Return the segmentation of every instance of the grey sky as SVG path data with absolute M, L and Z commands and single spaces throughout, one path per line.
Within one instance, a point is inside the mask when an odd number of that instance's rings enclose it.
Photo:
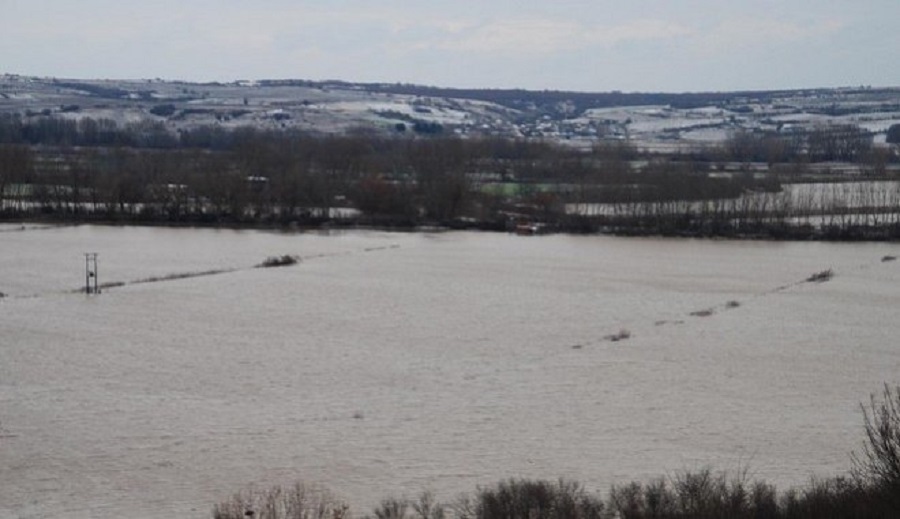
M 136 2 L 113 0 L 0 0 L 0 72 L 78 78 L 151 78 L 230 81 L 236 79 L 288 78 L 417 83 L 442 86 L 610 91 L 699 91 L 849 86 L 900 86 L 900 1 L 896 0 L 599 0 L 591 1 L 479 0 L 338 0 L 329 2 L 304 0 L 159 0 Z

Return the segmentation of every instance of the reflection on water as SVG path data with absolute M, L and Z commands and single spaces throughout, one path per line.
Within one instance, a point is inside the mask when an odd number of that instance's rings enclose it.
M 776 243 L 486 234 L 290 233 L 82 226 L 0 233 L 0 351 L 0 515 L 68 517 L 209 517 L 212 503 L 251 482 L 262 485 L 302 479 L 324 483 L 364 513 L 382 498 L 432 489 L 443 500 L 506 477 L 571 477 L 599 491 L 614 483 L 711 465 L 721 469 L 748 465 L 753 474 L 783 486 L 845 470 L 862 434 L 858 403 L 900 373 L 900 353 L 897 349 L 900 265 L 880 259 L 897 251 L 892 244 Z M 71 292 L 83 286 L 84 252 L 98 252 L 100 283 L 122 283 L 97 297 Z M 266 257 L 287 254 L 303 258 L 297 266 L 254 269 Z M 811 274 L 829 269 L 836 275 L 826 283 L 803 282 Z M 216 276 L 178 276 L 220 270 Z

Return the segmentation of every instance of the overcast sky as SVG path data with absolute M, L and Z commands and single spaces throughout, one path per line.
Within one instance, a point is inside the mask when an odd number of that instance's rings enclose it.
M 441 86 L 580 90 L 585 91 L 704 91 L 848 86 L 900 86 L 900 0 L 367 0 L 157 0 L 136 2 L 120 0 L 0 0 L 0 73 L 79 78 L 157 78 L 199 81 L 284 78 L 413 83 Z

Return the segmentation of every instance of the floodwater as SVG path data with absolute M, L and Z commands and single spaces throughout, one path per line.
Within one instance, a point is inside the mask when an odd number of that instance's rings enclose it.
M 246 487 L 307 481 L 326 485 L 362 516 L 383 498 L 431 490 L 444 501 L 507 477 L 574 478 L 603 493 L 612 485 L 700 468 L 743 469 L 782 487 L 844 472 L 863 437 L 860 403 L 900 374 L 900 262 L 881 260 L 900 249 L 895 243 L 792 243 L 567 236 L 520 236 L 466 232 L 403 234 L 376 232 L 309 233 L 87 226 L 54 228 L 0 225 L 0 513 L 0 517 L 119 518 L 210 517 L 213 504 Z M 84 252 L 98 252 L 99 283 L 122 283 L 91 297 L 75 291 L 84 284 Z M 279 268 L 252 268 L 270 255 L 300 255 L 300 264 Z M 830 268 L 836 275 L 826 283 L 803 282 L 809 275 Z
M 875 215 L 873 209 L 878 208 L 881 212 L 880 218 L 882 222 L 887 219 L 896 220 L 896 209 L 900 204 L 900 182 L 892 180 L 886 181 L 869 181 L 853 182 L 789 183 L 783 184 L 781 192 L 775 193 L 748 191 L 736 199 L 723 199 L 715 201 L 699 201 L 689 203 L 687 207 L 697 213 L 713 202 L 736 208 L 745 207 L 770 211 L 780 210 L 794 211 L 801 214 L 825 212 L 824 222 L 828 222 L 830 213 L 838 214 L 849 209 L 865 210 L 865 213 Z M 571 203 L 566 206 L 567 213 L 592 216 L 599 215 L 611 216 L 617 214 L 617 205 L 610 203 Z M 861 221 L 865 219 L 862 215 L 853 215 L 853 219 Z M 674 209 L 683 212 L 686 208 Z

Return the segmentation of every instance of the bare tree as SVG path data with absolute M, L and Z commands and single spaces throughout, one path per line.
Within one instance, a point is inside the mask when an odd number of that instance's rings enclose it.
M 861 405 L 864 417 L 866 438 L 862 453 L 853 455 L 854 469 L 852 473 L 863 482 L 875 485 L 894 495 L 900 494 L 900 386 L 893 388 L 885 384 L 882 396 L 879 401 L 873 393 L 870 398 L 869 406 Z

